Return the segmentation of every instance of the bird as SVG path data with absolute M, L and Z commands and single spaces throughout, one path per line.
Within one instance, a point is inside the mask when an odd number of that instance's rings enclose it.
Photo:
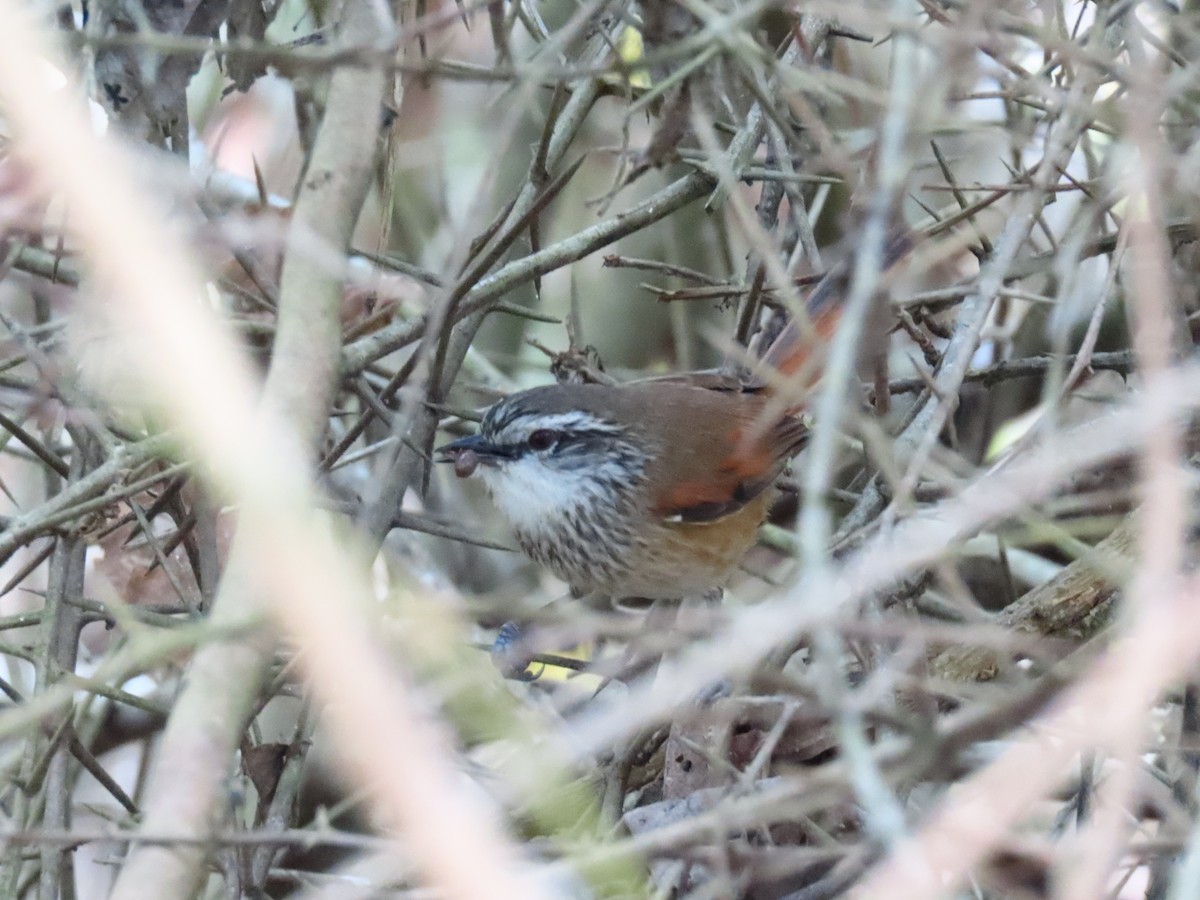
M 775 483 L 792 457 L 804 446 L 809 430 L 800 413 L 819 376 L 821 355 L 841 316 L 850 271 L 847 260 L 823 277 L 806 301 L 804 321 L 789 320 L 750 372 L 710 370 L 641 379 L 620 384 L 558 383 L 519 391 L 498 400 L 484 412 L 478 432 L 436 448 L 436 461 L 452 464 L 459 477 L 479 477 L 526 555 L 567 583 L 573 596 L 672 601 L 701 596 L 723 587 L 754 543 L 777 493 Z M 885 251 L 885 266 L 905 255 L 911 243 L 906 233 L 891 237 Z

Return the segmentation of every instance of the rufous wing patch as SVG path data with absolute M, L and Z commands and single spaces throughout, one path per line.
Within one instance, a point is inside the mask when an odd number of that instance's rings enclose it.
M 743 438 L 743 427 L 739 427 L 730 435 L 730 445 L 734 448 L 709 479 L 679 482 L 665 491 L 654 511 L 665 518 L 685 522 L 711 522 L 732 514 L 760 495 L 773 482 L 786 458 L 791 455 L 790 448 L 775 445 L 774 441 L 762 439 L 747 441 Z

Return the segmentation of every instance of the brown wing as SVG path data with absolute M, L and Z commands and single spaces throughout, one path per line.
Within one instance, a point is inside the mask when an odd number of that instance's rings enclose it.
M 728 516 L 756 498 L 771 485 L 790 457 L 802 447 L 808 431 L 799 420 L 788 416 L 765 430 L 760 418 L 766 407 L 766 399 L 753 393 L 717 390 L 686 383 L 674 384 L 659 382 L 649 391 L 636 384 L 624 387 L 647 416 L 653 416 L 661 422 L 655 433 L 667 435 L 666 446 L 659 447 L 647 472 L 655 498 L 651 511 L 663 517 L 686 522 L 709 522 Z
M 678 483 L 663 494 L 656 509 L 662 516 L 685 522 L 711 522 L 735 513 L 771 486 L 790 458 L 802 448 L 807 439 L 808 430 L 798 419 L 790 418 L 781 422 L 764 437 L 760 448 L 752 448 L 753 454 L 746 454 L 740 438 L 735 440 L 732 454 L 718 469 L 717 475 L 707 480 L 686 481 Z

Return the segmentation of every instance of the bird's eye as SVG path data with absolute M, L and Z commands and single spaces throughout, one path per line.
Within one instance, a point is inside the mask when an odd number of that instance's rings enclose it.
M 545 451 L 553 447 L 559 436 L 557 432 L 549 429 L 539 429 L 532 432 L 528 438 L 528 446 L 535 451 Z

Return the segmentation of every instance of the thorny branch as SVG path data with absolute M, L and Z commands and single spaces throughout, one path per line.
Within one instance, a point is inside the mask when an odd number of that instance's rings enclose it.
M 73 87 L 32 106 L 27 44 L 0 51 L 0 609 L 5 777 L 0 780 L 0 894 L 51 899 L 110 889 L 118 896 L 277 895 L 300 883 L 307 897 L 430 886 L 449 895 L 823 897 L 939 895 L 971 885 L 979 897 L 1189 897 L 1199 881 L 1193 544 L 1196 270 L 1195 66 L 1200 33 L 1187 5 L 1089 4 L 679 2 L 395 4 L 396 22 L 363 17 L 387 7 L 349 3 L 325 23 L 289 4 L 199 2 L 183 10 L 144 0 L 76 23 L 64 6 L 58 37 L 79 56 L 62 74 L 92 88 L 111 140 L 140 153 L 139 188 L 157 199 L 118 233 L 89 218 L 108 181 L 42 127 L 83 92 Z M 549 378 L 532 344 L 551 349 L 555 369 L 621 380 L 691 362 L 739 366 L 824 272 L 845 260 L 850 315 L 831 338 L 825 384 L 806 404 L 813 433 L 769 529 L 718 607 L 634 619 L 552 599 L 562 592 L 522 559 L 484 499 L 429 464 L 439 427 L 460 431 L 497 394 Z M 199 331 L 147 377 L 113 380 L 125 359 L 151 358 L 201 305 L 225 318 L 242 360 Z M 529 623 L 536 652 L 532 683 L 504 683 L 481 648 L 514 616 Z M 287 431 L 319 462 L 319 481 L 304 481 L 300 453 L 239 482 L 238 464 Z M 243 425 L 249 390 L 223 392 L 246 358 L 267 374 L 264 424 Z M 184 245 L 205 299 L 172 314 L 170 261 Z M 83 312 L 92 297 L 126 310 L 141 289 L 148 303 L 116 329 Z M 882 247 L 903 222 L 916 248 L 885 272 Z M 187 382 L 186 344 L 209 349 L 207 377 Z M 337 747 L 343 780 L 326 779 L 312 745 Z M 197 430 L 206 394 L 226 404 Z M 110 195 L 107 209 L 136 212 L 136 197 Z M 163 334 L 156 349 L 117 339 Z

